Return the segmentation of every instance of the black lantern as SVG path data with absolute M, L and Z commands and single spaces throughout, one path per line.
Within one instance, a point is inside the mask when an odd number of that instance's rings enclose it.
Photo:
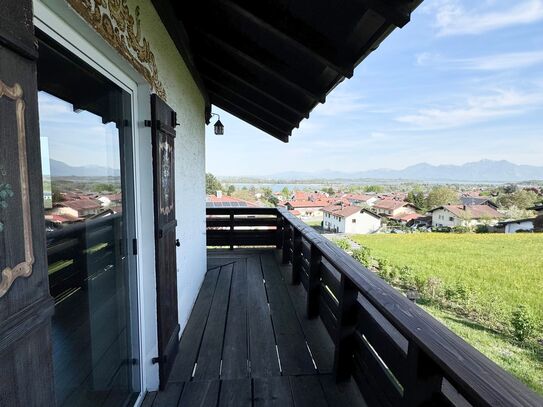
M 214 125 L 214 131 L 215 135 L 223 135 L 224 133 L 224 127 L 219 118 L 216 123 Z

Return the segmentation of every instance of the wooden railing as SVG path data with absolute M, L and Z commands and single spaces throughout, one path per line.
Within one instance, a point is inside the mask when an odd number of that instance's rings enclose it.
M 61 229 L 46 233 L 49 271 L 49 281 L 51 294 L 57 301 L 65 293 L 78 288 L 84 288 L 87 280 L 93 273 L 119 261 L 118 257 L 119 243 L 122 236 L 121 230 L 122 214 L 114 214 L 109 216 L 68 225 Z
M 240 208 L 208 209 L 208 246 L 245 246 L 274 245 L 282 250 L 283 264 L 292 263 L 292 284 L 303 284 L 307 291 L 307 314 L 309 318 L 320 317 L 335 345 L 334 369 L 338 382 L 353 376 L 369 405 L 404 406 L 435 405 L 442 406 L 543 406 L 542 399 L 423 310 L 320 234 L 284 209 Z M 229 224 L 214 218 L 219 215 L 229 220 Z M 216 227 L 224 228 L 219 234 Z M 260 220 L 261 215 L 270 220 Z M 271 229 L 259 229 L 264 225 Z

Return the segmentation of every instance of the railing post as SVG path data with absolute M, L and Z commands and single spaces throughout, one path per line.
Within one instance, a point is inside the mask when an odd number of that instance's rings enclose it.
M 334 371 L 337 382 L 347 381 L 351 376 L 353 363 L 353 356 L 355 344 L 355 339 L 354 335 L 357 323 L 358 316 L 357 309 L 357 302 L 358 290 L 352 281 L 342 274 L 341 277 L 341 283 L 339 297 L 339 314 L 338 318 L 335 345 Z
M 289 223 L 289 225 L 285 224 L 283 228 L 283 242 L 282 263 L 287 265 L 290 261 L 290 249 L 292 244 L 291 241 L 291 236 L 292 228 Z
M 229 234 L 230 250 L 233 250 L 234 248 L 233 241 L 234 243 L 234 222 L 235 216 L 233 211 L 232 210 L 229 216 L 230 216 L 230 225 Z
M 283 231 L 284 223 L 284 219 L 282 215 L 278 212 L 277 213 L 277 220 L 276 224 L 277 230 L 277 235 L 276 248 L 278 249 L 282 249 L 283 247 L 283 241 L 284 235 Z
M 430 405 L 437 405 L 440 399 L 441 388 L 442 384 L 442 372 L 435 362 L 429 357 L 411 340 L 409 343 L 407 358 L 407 371 L 405 387 L 404 388 L 403 405 L 407 406 Z
M 292 265 L 292 285 L 298 285 L 301 281 L 300 277 L 302 266 L 302 235 L 300 231 L 294 228 L 293 239 Z
M 315 244 L 311 244 L 310 262 L 309 273 L 309 278 L 307 290 L 307 315 L 309 319 L 317 317 L 319 313 L 319 302 L 320 290 L 321 272 L 322 254 Z

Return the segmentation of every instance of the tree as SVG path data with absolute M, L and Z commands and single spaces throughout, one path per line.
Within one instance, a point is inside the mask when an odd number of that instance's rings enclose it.
M 437 186 L 432 188 L 428 194 L 426 201 L 426 207 L 432 209 L 439 206 L 451 204 L 457 204 L 459 201 L 459 199 L 457 191 L 451 188 L 444 186 Z
M 282 190 L 281 192 L 282 196 L 288 199 L 289 198 L 291 194 L 289 189 L 286 185 Z
M 510 208 L 515 207 L 521 209 L 525 209 L 534 205 L 538 201 L 539 197 L 535 192 L 528 190 L 518 190 L 512 193 L 501 194 L 497 200 L 498 205 L 503 208 Z
M 229 185 L 228 189 L 227 190 L 227 194 L 228 196 L 232 196 L 232 195 L 236 190 L 235 186 L 233 185 Z
M 378 185 L 369 185 L 364 188 L 365 193 L 366 192 L 371 192 L 380 193 L 384 191 L 384 189 L 382 186 Z
M 415 186 L 408 194 L 407 197 L 407 201 L 411 203 L 421 210 L 425 210 L 426 208 L 426 199 L 422 190 L 419 186 Z
M 322 189 L 323 191 L 324 192 L 330 195 L 334 195 L 335 193 L 334 189 L 331 187 L 326 187 Z
M 218 191 L 222 191 L 223 188 L 220 182 L 214 175 L 210 173 L 206 173 L 206 194 L 209 195 L 214 194 Z

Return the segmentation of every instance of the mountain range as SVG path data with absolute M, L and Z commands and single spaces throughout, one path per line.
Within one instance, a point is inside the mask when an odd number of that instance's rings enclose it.
M 52 177 L 66 177 L 70 176 L 81 177 L 116 177 L 120 176 L 120 170 L 111 168 L 93 165 L 81 166 L 71 166 L 61 161 L 50 159 L 50 169 Z
M 484 159 L 476 162 L 471 162 L 460 165 L 433 165 L 426 163 L 419 163 L 400 170 L 386 169 L 386 168 L 356 172 L 323 171 L 309 172 L 288 171 L 270 175 L 269 178 L 287 180 L 342 179 L 350 180 L 363 179 L 426 181 L 507 182 L 516 182 L 532 180 L 543 180 L 543 166 L 520 165 L 504 160 L 497 161 Z

